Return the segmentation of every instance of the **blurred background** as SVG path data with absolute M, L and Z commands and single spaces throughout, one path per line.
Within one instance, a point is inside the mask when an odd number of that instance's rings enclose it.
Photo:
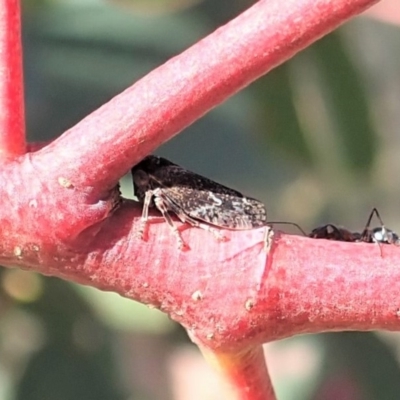
M 321 224 L 331 222 L 359 231 L 363 229 L 372 207 L 377 207 L 386 225 L 399 233 L 400 162 L 400 4 L 397 0 L 385 0 L 367 14 L 354 20 L 312 46 L 215 109 L 156 152 L 192 170 L 267 203 L 270 220 L 295 221 L 308 231 Z M 224 398 L 216 375 L 205 363 L 182 329 L 159 312 L 112 294 L 19 270 L 0 268 L 0 400 L 100 400 L 104 399 L 153 400 L 211 400 Z M 22 0 L 27 128 L 30 141 L 51 140 L 150 71 L 224 24 L 250 5 L 249 0 L 79 0 Z M 398 399 L 400 391 L 400 335 L 386 333 L 339 333 L 298 337 L 265 346 L 279 400 L 347 400 Z M 128 178 L 122 181 L 125 196 L 133 196 Z

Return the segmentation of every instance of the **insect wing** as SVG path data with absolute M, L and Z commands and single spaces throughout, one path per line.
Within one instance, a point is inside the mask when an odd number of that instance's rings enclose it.
M 186 170 L 176 165 L 171 165 L 158 170 L 151 174 L 152 181 L 152 186 L 160 187 L 164 196 L 179 209 L 187 215 L 195 219 L 220 227 L 231 229 L 249 229 L 266 225 L 266 210 L 264 205 L 257 200 L 243 196 L 240 192 L 226 187 L 206 178 Z
M 233 189 L 224 186 L 209 179 L 187 170 L 177 165 L 171 163 L 171 164 L 159 168 L 149 173 L 152 180 L 152 185 L 155 187 L 171 188 L 169 187 L 179 187 L 183 194 L 185 190 L 190 191 L 199 190 L 221 194 L 228 194 L 239 197 L 244 197 L 241 193 Z
M 228 229 L 249 229 L 266 225 L 266 210 L 264 204 L 255 199 L 245 197 L 241 193 L 185 169 L 163 158 L 149 155 L 132 169 L 135 192 L 140 201 L 143 201 L 147 192 L 152 191 L 154 195 L 164 199 L 164 205 L 170 212 L 174 212 L 182 219 L 183 215 L 197 221 Z M 155 205 L 153 200 L 150 205 Z
M 245 197 L 238 197 L 234 195 L 224 193 L 220 194 L 203 190 L 187 188 L 183 189 L 177 186 L 172 188 L 166 188 L 162 189 L 163 194 L 180 209 L 189 216 L 195 219 L 220 227 L 239 230 L 242 229 L 249 229 L 264 226 L 266 225 L 266 210 L 264 205 L 260 201 Z
M 246 197 L 239 197 L 228 194 L 222 194 L 220 195 L 208 192 L 200 191 L 196 195 L 192 202 L 193 205 L 189 212 L 191 217 L 204 221 L 214 225 L 230 229 L 248 229 L 265 226 L 267 222 L 267 216 L 264 204 L 254 199 Z

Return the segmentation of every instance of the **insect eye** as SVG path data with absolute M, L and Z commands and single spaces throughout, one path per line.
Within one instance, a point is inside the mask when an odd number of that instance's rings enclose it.
M 133 179 L 136 184 L 140 186 L 145 185 L 147 185 L 149 181 L 149 177 L 147 173 L 141 170 L 136 170 L 133 175 Z

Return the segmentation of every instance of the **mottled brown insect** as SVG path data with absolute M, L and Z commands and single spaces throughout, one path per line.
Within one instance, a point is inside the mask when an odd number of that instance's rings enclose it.
M 148 219 L 148 208 L 155 206 L 161 213 L 177 238 L 180 249 L 184 243 L 169 213 L 175 213 L 181 221 L 212 232 L 219 240 L 224 238 L 215 227 L 236 230 L 243 230 L 267 226 L 267 213 L 264 204 L 257 200 L 246 196 L 235 190 L 229 188 L 185 169 L 161 157 L 150 155 L 143 159 L 140 163 L 133 167 L 132 171 L 135 194 L 139 201 L 143 203 L 142 222 L 138 235 L 142 238 Z

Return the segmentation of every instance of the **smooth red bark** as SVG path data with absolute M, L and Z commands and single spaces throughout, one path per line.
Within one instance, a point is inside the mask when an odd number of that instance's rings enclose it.
M 231 390 L 227 389 L 225 398 L 232 400 L 275 400 L 276 398 L 264 359 L 264 354 L 262 346 L 257 346 L 235 353 L 226 354 L 217 352 L 209 352 L 203 348 L 203 354 L 209 362 L 223 373 L 226 379 L 226 383 L 230 386 Z
M 387 23 L 391 23 L 393 24 L 400 25 L 400 8 L 398 0 L 386 0 L 383 2 L 381 2 L 367 11 L 366 14 L 372 17 Z
M 241 399 L 256 399 L 273 395 L 270 383 L 263 385 L 260 376 L 267 373 L 257 346 L 264 342 L 297 334 L 333 330 L 399 329 L 400 309 L 398 305 L 400 268 L 397 262 L 400 249 L 394 246 L 383 246 L 383 258 L 376 245 L 333 242 L 276 234 L 270 253 L 264 250 L 264 229 L 224 233 L 230 241 L 220 243 L 210 233 L 194 228 L 184 229 L 183 236 L 191 250 L 179 251 L 176 240 L 162 218 L 153 218 L 146 241 L 135 238 L 142 208 L 127 200 L 113 213 L 116 181 L 137 161 L 228 97 L 351 17 L 373 4 L 376 0 L 266 0 L 257 3 L 242 15 L 153 72 L 91 115 L 51 144 L 37 151 L 18 157 L 24 147 L 20 89 L 12 90 L 5 72 L 3 89 L 0 93 L 4 110 L 2 129 L 3 162 L 0 171 L 0 195 L 2 202 L 0 213 L 0 263 L 6 266 L 17 266 L 112 291 L 161 309 L 183 325 L 204 351 L 215 353 L 218 364 L 234 366 L 223 368 L 229 380 L 234 383 Z M 0 0 L 0 10 L 4 11 L 1 41 L 5 53 L 0 53 L 1 70 L 10 72 L 14 63 L 12 41 L 18 46 L 17 34 L 6 32 L 15 17 L 16 2 Z M 17 81 L 23 77 L 17 72 L 11 78 Z M 15 131 L 15 148 L 10 144 Z M 245 391 L 253 393 L 253 397 L 245 397 Z M 238 363 L 234 358 L 245 355 Z
M 184 52 L 155 70 L 86 118 L 37 155 L 42 163 L 54 169 L 62 170 L 77 186 L 112 187 L 118 179 L 126 173 L 132 165 L 214 107 L 250 83 L 350 18 L 378 1 L 374 0 L 261 0 L 242 14 Z
M 0 62 L 2 66 L 0 69 L 0 159 L 12 157 L 24 154 L 26 150 L 25 133 L 24 106 L 23 99 L 24 95 L 23 90 L 22 58 L 21 43 L 20 16 L 19 0 L 4 0 L 0 2 Z
M 56 256 L 36 231 L 27 241 L 21 241 L 18 250 L 12 249 L 6 253 L 3 246 L 0 262 L 5 265 L 16 265 L 102 289 L 116 291 L 122 295 L 161 309 L 186 327 L 193 338 L 204 346 L 225 351 L 299 334 L 335 330 L 368 330 L 375 329 L 398 330 L 400 326 L 400 281 L 399 248 L 392 245 L 382 245 L 382 256 L 377 244 L 337 242 L 276 233 L 272 248 L 268 256 L 264 250 L 264 229 L 238 232 L 224 231 L 229 241 L 219 242 L 208 232 L 193 227 L 183 230 L 183 237 L 192 249 L 179 252 L 176 240 L 162 218 L 155 216 L 150 226 L 147 242 L 136 238 L 140 209 L 128 201 L 112 217 L 105 220 L 100 231 L 81 253 L 64 245 Z M 22 232 L 30 232 L 19 225 Z

